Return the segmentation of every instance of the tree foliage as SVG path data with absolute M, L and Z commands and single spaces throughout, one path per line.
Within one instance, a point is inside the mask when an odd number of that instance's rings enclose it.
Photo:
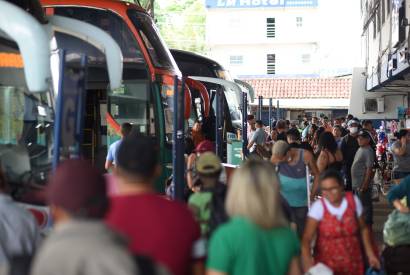
M 155 9 L 155 19 L 162 36 L 170 48 L 180 49 L 204 54 L 206 52 L 205 35 L 206 13 L 203 0 L 156 0 Z

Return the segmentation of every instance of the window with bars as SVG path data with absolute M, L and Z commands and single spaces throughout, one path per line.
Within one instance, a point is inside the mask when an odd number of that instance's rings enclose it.
M 275 74 L 276 72 L 276 58 L 275 54 L 267 54 L 267 74 Z
M 230 56 L 230 64 L 233 65 L 239 65 L 243 64 L 243 56 L 241 55 L 232 55 L 234 56 Z
M 275 38 L 276 34 L 276 31 L 275 18 L 267 18 L 266 20 L 267 34 L 267 38 Z
M 303 18 L 301 17 L 296 17 L 296 27 L 300 28 L 301 27 L 303 26 Z

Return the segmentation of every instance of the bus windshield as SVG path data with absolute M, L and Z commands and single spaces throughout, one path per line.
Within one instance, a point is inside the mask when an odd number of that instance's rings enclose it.
M 152 61 L 155 67 L 170 69 L 176 69 L 177 66 L 174 60 L 164 42 L 161 38 L 157 29 L 151 17 L 146 14 L 130 8 L 127 12 L 128 15 L 135 27 L 141 36 L 148 51 Z
M 30 93 L 27 89 L 22 66 L 21 57 L 19 54 L 8 52 L 4 53 L 4 47 L 0 47 L 0 55 L 2 55 L 2 62 L 0 62 L 0 159 L 4 166 L 9 157 L 18 155 L 23 156 L 22 159 L 27 159 L 27 163 L 18 162 L 21 167 L 3 167 L 7 176 L 9 181 L 21 183 L 23 175 L 18 173 L 26 173 L 31 171 L 31 175 L 35 177 L 42 171 L 46 171 L 51 163 L 53 128 L 53 114 L 51 106 L 51 94 L 47 90 L 43 93 Z M 43 174 L 39 177 L 44 181 L 45 175 Z

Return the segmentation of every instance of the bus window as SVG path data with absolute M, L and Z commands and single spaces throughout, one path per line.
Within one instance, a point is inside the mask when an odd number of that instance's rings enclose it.
M 43 93 L 30 93 L 27 89 L 23 69 L 24 68 L 16 67 L 11 62 L 3 62 L 0 67 L 0 154 L 3 154 L 3 150 L 12 150 L 21 152 L 19 148 L 26 148 L 24 149 L 30 160 L 32 174 L 36 177 L 47 166 L 51 165 L 53 136 L 53 113 L 51 107 L 51 99 L 50 94 L 47 90 Z M 14 172 L 7 171 L 11 173 L 8 177 L 11 182 L 20 181 L 22 175 L 15 174 L 21 172 L 15 167 L 10 167 Z M 13 52 L 12 48 L 6 47 L 8 53 Z M 5 47 L 0 47 L 0 52 L 5 50 Z
M 141 51 L 137 43 L 125 22 L 117 15 L 109 11 L 91 8 L 79 7 L 57 7 L 53 9 L 55 14 L 68 17 L 89 23 L 102 29 L 109 33 L 121 48 L 125 64 L 126 62 L 146 64 Z
M 158 31 L 152 20 L 150 16 L 144 13 L 131 9 L 127 11 L 127 13 L 135 27 L 140 34 L 149 53 L 153 63 L 155 67 L 166 68 L 168 69 L 177 67 L 171 56 L 164 43 L 158 34 Z
M 109 112 L 114 119 L 120 124 L 127 122 L 132 123 L 134 129 L 141 133 L 154 136 L 155 134 L 155 128 L 154 111 L 147 84 L 145 83 L 134 81 L 126 81 L 122 88 L 109 92 Z

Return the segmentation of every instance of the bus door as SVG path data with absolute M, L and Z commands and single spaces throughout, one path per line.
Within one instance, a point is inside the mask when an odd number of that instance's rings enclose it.
M 91 160 L 96 166 L 102 170 L 106 152 L 105 140 L 102 136 L 106 135 L 105 115 L 107 111 L 106 102 L 108 96 L 111 92 L 122 88 L 122 54 L 120 48 L 112 38 L 102 30 L 92 25 L 76 20 L 59 16 L 51 16 L 49 19 L 55 34 L 56 42 L 55 48 L 63 50 L 64 54 L 58 55 L 65 60 L 61 61 L 64 66 L 59 66 L 60 69 L 55 79 L 61 79 L 57 89 L 59 98 L 57 111 L 59 123 L 56 136 L 60 135 L 62 158 L 69 158 L 81 156 Z

